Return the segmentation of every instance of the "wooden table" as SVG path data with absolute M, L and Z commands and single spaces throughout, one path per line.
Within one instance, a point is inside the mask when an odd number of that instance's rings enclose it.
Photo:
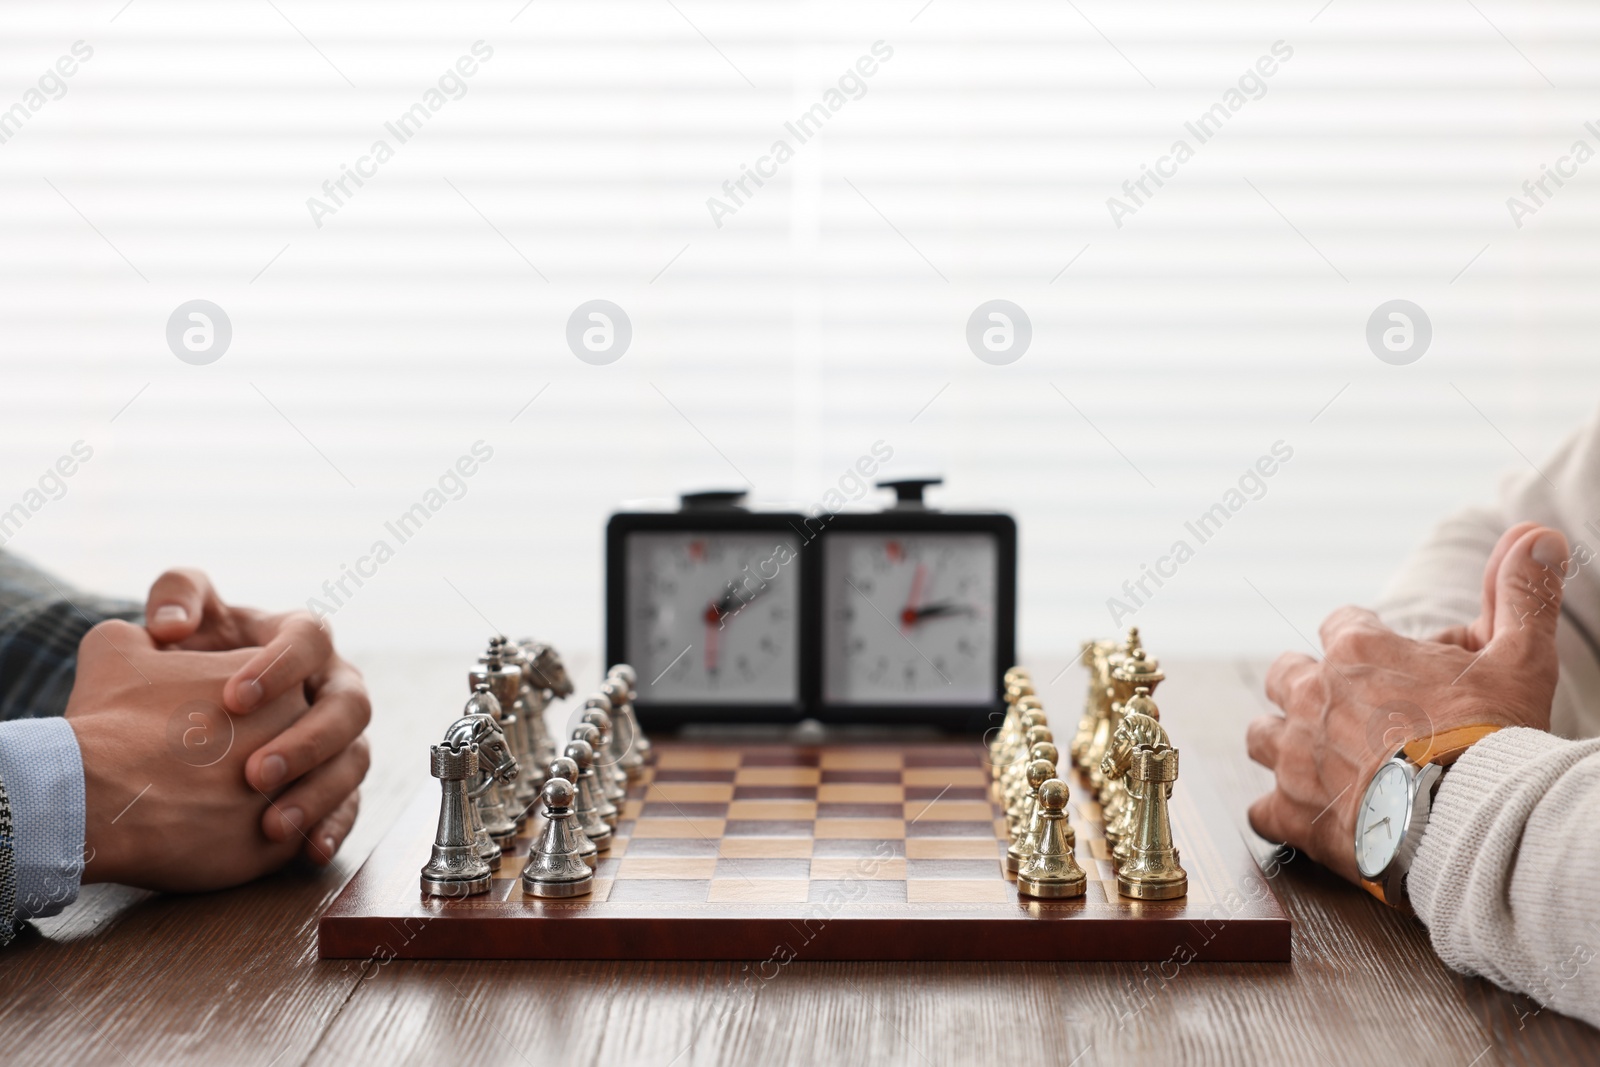
M 890 1065 L 1171 1063 L 1466 1064 L 1583 1062 L 1600 1054 L 1600 1033 L 1484 982 L 1450 973 L 1433 955 L 1423 928 L 1302 860 L 1283 869 L 1272 883 L 1296 925 L 1292 965 L 790 963 L 747 984 L 739 963 L 603 963 L 318 961 L 315 920 L 422 781 L 426 746 L 462 699 L 460 662 L 367 658 L 363 661 L 375 698 L 374 759 L 360 824 L 333 869 L 294 870 L 233 891 L 186 899 L 100 885 L 0 955 L 0 1062 L 22 1064 L 472 1064 L 635 1064 Z M 1256 666 L 1212 662 L 1167 665 L 1163 715 L 1179 744 L 1208 761 L 1242 828 L 1244 807 L 1268 780 L 1243 754 L 1243 725 L 1265 705 Z M 1070 671 L 1043 693 L 1047 708 L 1077 716 L 1082 672 Z

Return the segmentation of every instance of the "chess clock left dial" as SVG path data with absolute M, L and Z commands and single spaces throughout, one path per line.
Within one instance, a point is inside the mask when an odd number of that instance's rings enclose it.
M 800 541 L 796 534 L 772 530 L 685 529 L 630 532 L 625 539 L 625 600 L 624 639 L 627 661 L 633 663 L 640 681 L 640 703 L 716 705 L 797 705 L 800 701 Z

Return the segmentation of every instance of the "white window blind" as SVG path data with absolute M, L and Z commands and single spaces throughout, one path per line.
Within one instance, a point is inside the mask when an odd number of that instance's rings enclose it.
M 1491 496 L 1498 474 L 1537 459 L 1596 404 L 1597 161 L 1574 158 L 1575 141 L 1594 148 L 1600 16 L 1589 4 L 1069 4 L 624 2 L 620 3 L 112 3 L 9 6 L 0 23 L 0 378 L 0 509 L 23 505 L 7 543 L 85 586 L 137 596 L 166 565 L 205 566 L 230 598 L 280 607 L 320 597 L 381 540 L 393 551 L 342 598 L 333 625 L 352 648 L 475 648 L 488 625 L 592 651 L 601 637 L 601 525 L 618 501 L 747 483 L 761 499 L 815 503 L 879 440 L 894 450 L 885 476 L 943 473 L 942 504 L 1000 506 L 1020 520 L 1022 650 L 1052 656 L 1112 627 L 1107 602 L 1185 538 L 1194 550 L 1133 617 L 1164 654 L 1272 651 L 1308 632 L 1333 605 L 1370 598 L 1410 545 L 1446 510 Z M 1408 367 L 1381 363 L 1366 343 L 1367 317 L 1391 299 L 1413 300 L 1432 321 L 1431 347 Z M 1031 347 L 1007 366 L 982 363 L 967 346 L 968 316 L 995 298 L 1015 302 L 1031 319 Z M 567 348 L 567 318 L 594 298 L 625 309 L 633 336 L 622 359 L 593 366 Z M 196 298 L 224 309 L 233 335 L 220 360 L 191 366 L 168 349 L 168 316 Z M 1186 531 L 1280 443 L 1292 452 L 1203 543 Z M 433 489 L 442 503 L 401 540 L 387 530 Z M 81 440 L 93 454 L 59 482 L 45 473 Z

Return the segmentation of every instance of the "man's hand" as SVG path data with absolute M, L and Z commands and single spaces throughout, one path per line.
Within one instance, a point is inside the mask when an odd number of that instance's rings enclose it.
M 85 882 L 111 881 L 169 891 L 199 891 L 238 884 L 280 867 L 305 845 L 299 831 L 269 837 L 262 829 L 283 807 L 245 782 L 244 763 L 262 743 L 282 733 L 308 712 L 305 698 L 298 688 L 264 704 L 249 716 L 235 717 L 221 707 L 224 684 L 254 655 L 254 651 L 212 652 L 160 651 L 144 628 L 110 620 L 91 629 L 80 644 L 76 678 L 65 715 L 78 740 L 85 775 Z M 352 746 L 295 789 L 308 827 L 323 819 L 352 792 L 366 769 L 365 741 Z
M 263 830 L 271 841 L 303 840 L 306 858 L 325 865 L 348 834 L 358 813 L 360 774 L 335 806 L 320 804 L 329 777 L 323 770 L 341 759 L 347 767 L 358 744 L 364 775 L 366 747 L 361 735 L 370 720 L 371 706 L 360 672 L 334 652 L 330 631 L 308 612 L 272 614 L 224 604 L 205 574 L 188 568 L 168 571 L 155 581 L 146 600 L 146 629 L 164 647 L 192 651 L 227 651 L 250 648 L 253 654 L 238 661 L 223 688 L 221 704 L 234 714 L 253 713 L 281 696 L 303 691 L 311 709 L 277 735 L 262 735 L 248 752 L 243 777 L 255 789 L 269 794 L 295 783 L 280 801 L 281 811 L 269 810 L 263 818 Z M 313 811 L 321 812 L 314 824 L 289 825 L 282 816 L 298 812 L 307 819 Z
M 1266 693 L 1286 714 L 1261 716 L 1250 724 L 1246 740 L 1251 758 L 1276 772 L 1276 788 L 1250 806 L 1249 817 L 1256 832 L 1268 840 L 1290 844 L 1354 882 L 1358 880 L 1354 849 L 1354 824 L 1360 799 L 1376 767 L 1409 740 L 1468 724 L 1495 724 L 1548 730 L 1558 668 L 1555 638 L 1568 545 L 1561 533 L 1527 522 L 1503 534 L 1486 568 L 1482 615 L 1472 626 L 1446 632 L 1437 641 L 1419 642 L 1396 635 L 1367 610 L 1351 607 L 1336 610 L 1320 627 L 1325 660 L 1288 652 L 1275 662 L 1266 679 Z

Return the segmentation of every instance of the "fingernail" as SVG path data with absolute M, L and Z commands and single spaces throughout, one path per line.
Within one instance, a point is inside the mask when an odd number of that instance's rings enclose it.
M 338 845 L 332 836 L 324 836 L 322 840 L 321 846 L 325 854 L 331 858 L 337 850 Z
M 304 817 L 302 810 L 297 807 L 291 807 L 281 811 L 280 815 L 286 830 L 297 831 Z
M 153 623 L 162 625 L 173 624 L 181 624 L 187 622 L 189 614 L 183 606 L 176 604 L 166 604 L 157 608 L 150 620 Z
M 287 773 L 287 762 L 282 756 L 274 754 L 263 759 L 260 768 L 260 777 L 264 786 L 271 787 L 282 781 Z
M 1531 553 L 1533 559 L 1549 569 L 1560 569 L 1566 566 L 1566 548 L 1565 539 L 1559 534 L 1553 531 L 1548 531 L 1539 536 L 1532 546 Z
M 241 710 L 248 711 L 255 707 L 262 699 L 264 692 L 259 680 L 251 680 L 242 683 L 237 687 L 236 700 Z

